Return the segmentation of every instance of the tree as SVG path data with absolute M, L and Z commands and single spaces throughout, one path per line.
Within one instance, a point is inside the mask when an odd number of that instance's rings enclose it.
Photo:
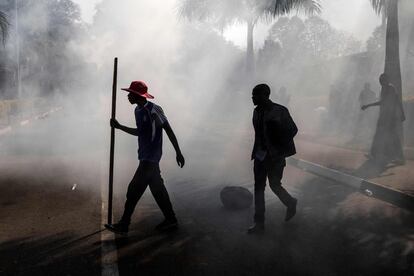
M 352 36 L 342 31 L 337 30 L 330 25 L 329 22 L 317 16 L 313 16 L 305 20 L 304 25 L 305 27 L 300 37 L 303 47 L 308 49 L 312 56 L 316 58 L 328 59 L 337 58 L 342 56 L 346 56 L 361 52 L 361 43 Z
M 269 30 L 269 34 L 267 39 L 278 43 L 283 53 L 281 62 L 287 64 L 304 64 L 310 61 L 315 63 L 319 62 L 323 62 L 330 59 L 346 56 L 361 52 L 361 42 L 345 32 L 337 30 L 330 25 L 329 22 L 317 16 L 312 16 L 304 20 L 297 16 L 290 17 L 280 17 Z M 269 43 L 267 47 L 271 47 L 274 45 Z
M 298 54 L 297 50 L 302 47 L 298 43 L 300 36 L 304 32 L 305 26 L 303 20 L 296 16 L 290 18 L 288 17 L 280 17 L 272 26 L 269 31 L 268 39 L 279 43 L 282 49 L 283 53 L 279 60 L 279 64 L 282 63 L 292 63 L 296 57 L 300 58 L 304 56 L 302 54 Z M 276 56 L 273 58 L 277 58 Z
M 397 93 L 399 97 L 401 106 L 402 106 L 402 82 L 399 47 L 400 47 L 399 28 L 399 23 L 398 6 L 399 0 L 370 0 L 373 7 L 375 11 L 379 14 L 385 13 L 386 19 L 386 32 L 385 55 L 385 65 L 384 72 L 389 76 L 391 83 L 395 86 Z M 403 139 L 403 131 L 402 122 L 397 122 L 397 128 L 402 141 Z
M 399 0 L 371 0 L 371 3 L 375 11 L 379 14 L 385 13 L 386 19 L 387 19 L 386 24 L 385 64 L 384 72 L 388 74 L 401 99 L 402 97 L 402 87 L 401 68 L 400 64 L 399 41 L 400 43 L 399 37 L 398 6 Z
M 367 41 L 366 45 L 367 51 L 372 52 L 382 51 L 384 49 L 385 35 L 385 30 L 383 25 L 376 27 L 371 36 Z
M 21 41 L 19 48 L 19 60 L 18 65 L 19 69 L 12 70 L 19 70 L 21 81 L 23 94 L 27 92 L 30 95 L 39 92 L 39 95 L 45 95 L 49 93 L 65 92 L 72 86 L 79 83 L 79 77 L 83 74 L 80 72 L 84 62 L 76 51 L 77 38 L 82 34 L 83 30 L 80 18 L 80 11 L 77 5 L 70 0 L 27 0 L 25 1 L 19 1 L 18 10 L 19 14 L 18 23 L 18 33 L 13 35 L 14 40 L 9 42 L 16 43 L 17 38 Z M 1 4 L 1 10 L 8 14 L 14 14 L 16 6 L 14 1 L 9 1 Z M 6 47 L 4 53 L 6 57 L 15 56 L 15 47 Z M 15 32 L 15 27 L 9 30 Z
M 269 38 L 268 37 L 265 41 L 263 46 L 258 52 L 257 64 L 260 69 L 266 71 L 264 72 L 269 71 L 276 61 L 280 61 L 280 58 L 282 54 L 282 47 L 280 43 Z
M 4 43 L 7 37 L 8 33 L 9 22 L 8 22 L 6 14 L 4 12 L 0 11 L 0 25 L 1 35 L 3 42 Z
M 225 0 L 183 0 L 181 4 L 180 11 L 180 15 L 189 19 L 194 19 L 211 22 L 217 27 L 222 30 L 227 26 L 238 22 L 245 23 L 247 27 L 247 37 L 246 66 L 247 72 L 253 72 L 254 66 L 253 34 L 255 26 L 259 20 L 268 20 L 278 16 L 286 14 L 294 10 L 299 11 L 303 11 L 308 14 L 319 13 L 321 8 L 319 0 Z

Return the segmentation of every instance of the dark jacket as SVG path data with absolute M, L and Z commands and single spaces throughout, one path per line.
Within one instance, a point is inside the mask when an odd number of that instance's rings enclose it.
M 252 155 L 252 159 L 254 159 L 256 151 L 258 147 L 258 142 L 260 138 L 258 129 L 259 127 L 259 112 L 263 112 L 263 123 L 264 145 L 268 153 L 272 159 L 276 159 L 285 158 L 294 155 L 296 151 L 295 145 L 293 139 L 296 134 L 297 134 L 298 130 L 296 125 L 291 117 L 287 108 L 281 105 L 274 103 L 270 101 L 263 107 L 256 107 L 253 114 L 253 124 L 255 131 L 255 140 Z

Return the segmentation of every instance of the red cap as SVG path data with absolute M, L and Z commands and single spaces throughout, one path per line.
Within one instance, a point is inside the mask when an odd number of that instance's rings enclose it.
M 148 88 L 146 84 L 142 81 L 132 81 L 129 88 L 121 88 L 121 90 L 127 91 L 138 95 L 145 98 L 151 99 L 155 98 L 153 96 L 148 93 Z

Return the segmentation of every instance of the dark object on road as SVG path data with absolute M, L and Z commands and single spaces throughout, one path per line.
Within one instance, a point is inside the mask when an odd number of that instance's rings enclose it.
M 221 190 L 220 195 L 221 200 L 225 208 L 236 210 L 249 208 L 252 204 L 253 200 L 253 196 L 251 192 L 247 189 L 242 187 L 234 186 L 226 186 Z

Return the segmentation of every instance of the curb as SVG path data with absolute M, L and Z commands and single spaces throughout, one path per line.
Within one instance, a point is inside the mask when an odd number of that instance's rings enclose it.
M 53 108 L 48 111 L 37 115 L 32 118 L 27 119 L 23 120 L 12 126 L 9 125 L 9 126 L 2 128 L 0 128 L 0 136 L 8 134 L 13 132 L 16 128 L 24 126 L 29 124 L 33 121 L 47 118 L 47 117 L 56 112 L 64 108 L 62 107 L 55 107 L 57 108 Z
M 414 196 L 392 188 L 379 184 L 354 176 L 332 169 L 320 165 L 315 163 L 304 160 L 291 157 L 287 159 L 287 164 L 291 165 L 302 170 L 330 180 L 336 182 L 346 185 L 357 190 L 367 196 L 376 198 L 412 212 L 414 212 Z

